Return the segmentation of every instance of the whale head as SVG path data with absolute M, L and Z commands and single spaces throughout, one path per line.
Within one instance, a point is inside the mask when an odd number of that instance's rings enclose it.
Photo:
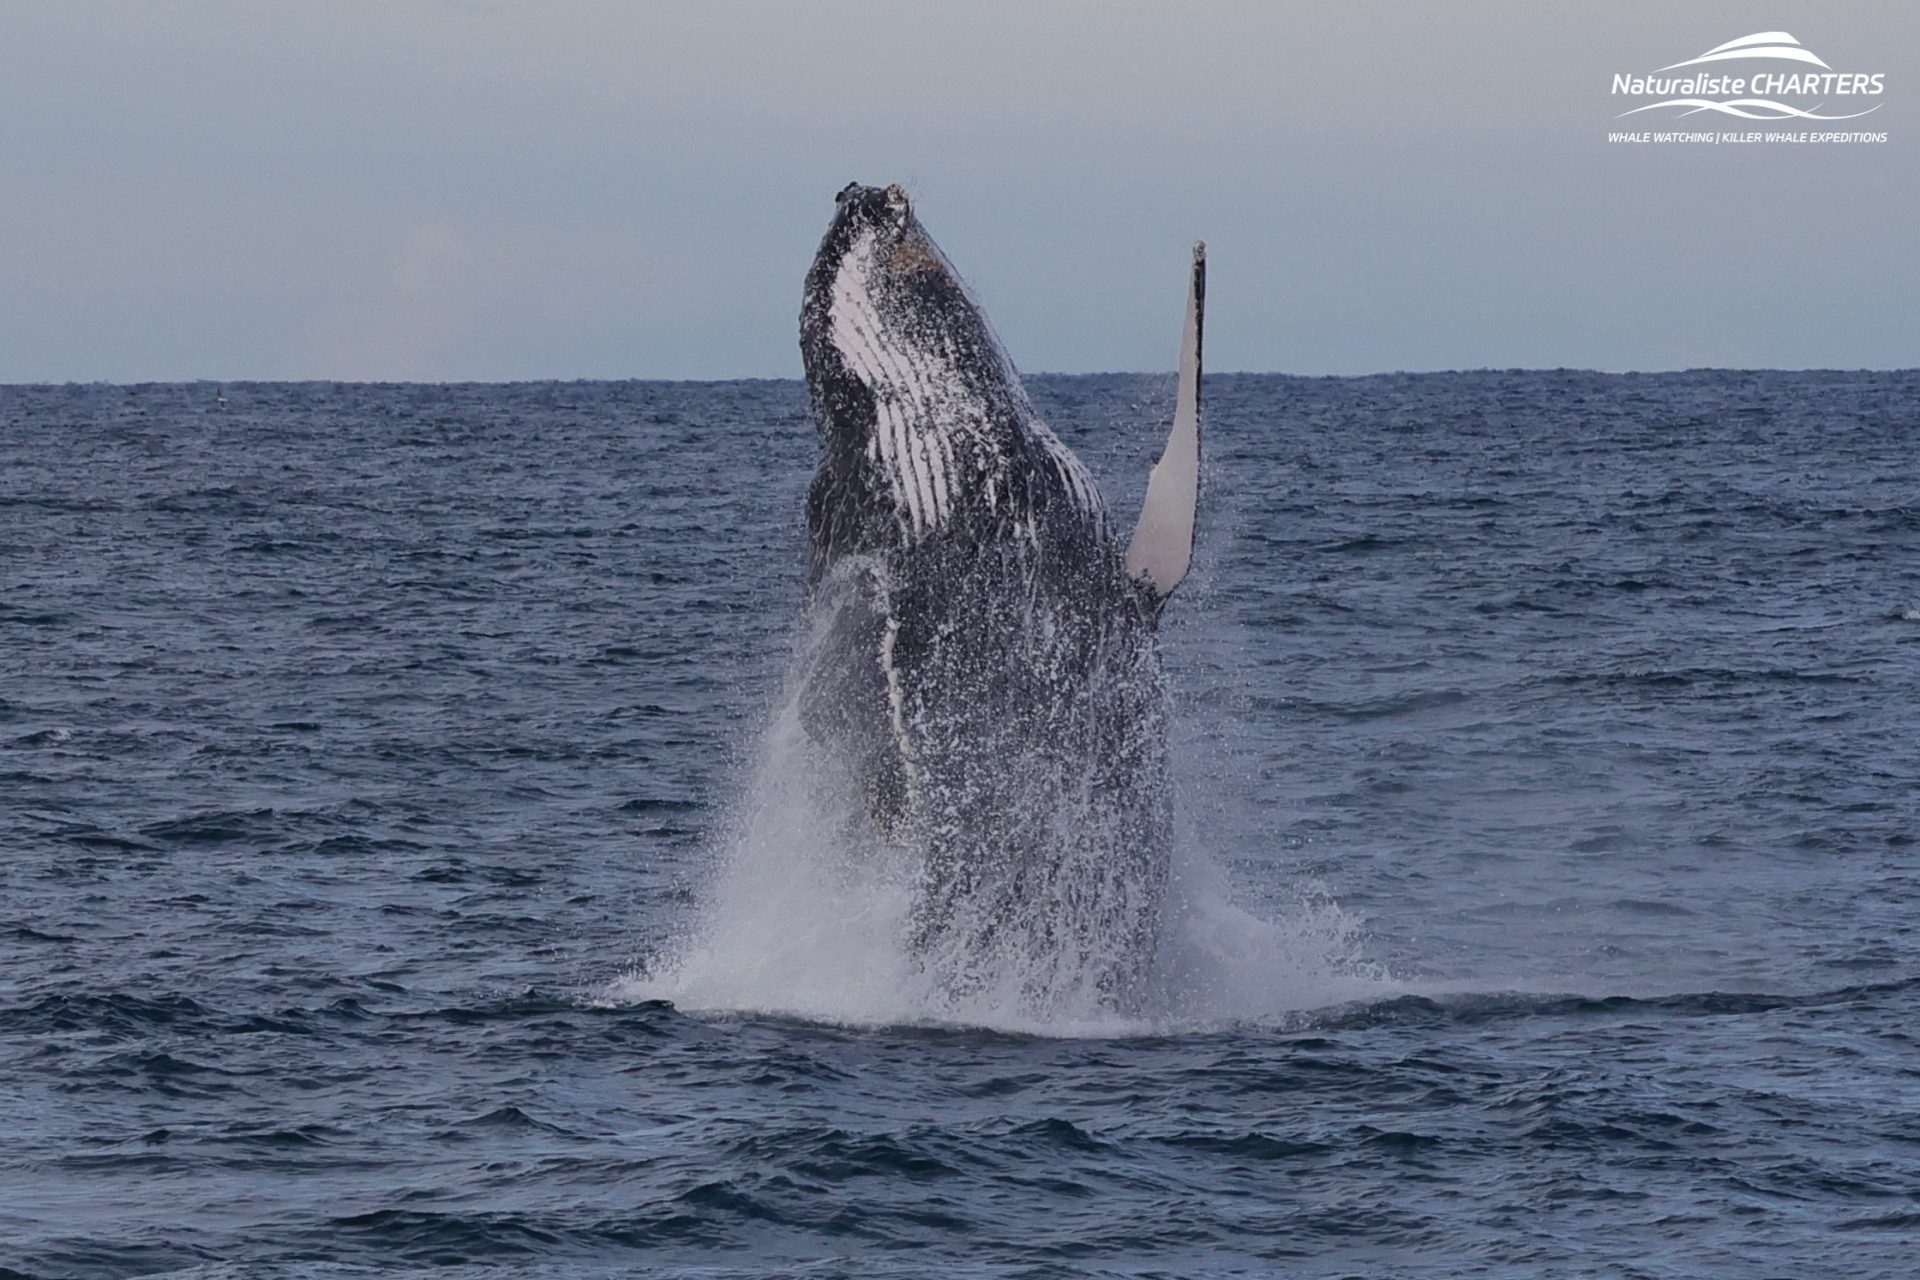
M 863 447 L 882 411 L 908 418 L 991 415 L 1026 402 L 1015 372 L 979 307 L 952 266 L 918 220 L 907 193 L 899 186 L 873 187 L 847 185 L 836 198 L 836 212 L 806 277 L 801 318 L 801 349 L 819 426 L 828 446 Z

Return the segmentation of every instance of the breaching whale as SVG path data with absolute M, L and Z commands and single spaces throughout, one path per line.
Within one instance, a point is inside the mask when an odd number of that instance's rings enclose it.
M 1038 416 L 1012 363 L 956 271 L 920 224 L 903 189 L 848 185 L 806 278 L 799 337 L 821 448 L 807 503 L 809 648 L 798 680 L 802 726 L 847 793 L 852 837 L 907 854 L 914 882 L 909 941 L 917 964 L 951 997 L 1009 985 L 1029 1005 L 1087 998 L 1123 1010 L 1140 1002 L 1154 956 L 1169 873 L 1172 820 L 1167 739 L 1168 701 L 1156 632 L 1164 603 L 1190 567 L 1199 479 L 1204 246 L 1196 245 L 1182 337 L 1175 419 L 1129 541 L 1119 541 L 1092 475 Z

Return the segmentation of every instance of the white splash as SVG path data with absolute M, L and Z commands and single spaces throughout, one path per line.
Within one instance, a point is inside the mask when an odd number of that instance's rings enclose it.
M 612 984 L 601 997 L 611 1002 L 666 1000 L 691 1013 L 753 1013 L 856 1026 L 966 1025 L 1024 1034 L 1094 1036 L 1154 1034 L 1266 1020 L 1395 992 L 1357 956 L 1357 922 L 1327 898 L 1307 895 L 1276 919 L 1261 919 L 1232 904 L 1227 878 L 1200 849 L 1177 852 L 1153 991 L 1148 1007 L 1130 1018 L 1106 1008 L 1091 988 L 1035 1008 L 1027 975 L 1058 965 L 1057 955 L 1010 955 L 990 980 L 959 998 L 939 988 L 916 961 L 908 942 L 918 869 L 909 856 L 860 832 L 847 778 L 810 748 L 795 698 L 789 700 L 766 735 L 759 771 L 719 849 L 713 877 L 688 928 L 639 971 Z

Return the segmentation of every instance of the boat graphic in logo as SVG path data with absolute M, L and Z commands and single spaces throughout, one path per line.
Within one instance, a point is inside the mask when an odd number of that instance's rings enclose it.
M 1829 70 L 1829 65 L 1801 45 L 1787 32 L 1765 32 L 1746 36 L 1715 47 L 1698 57 L 1664 67 L 1660 71 L 1673 70 L 1682 67 L 1737 58 L 1770 58 L 1809 63 Z
M 1881 102 L 1857 111 L 1823 111 L 1832 99 L 1876 96 L 1884 92 L 1884 74 L 1835 73 L 1831 66 L 1785 31 L 1755 33 L 1718 45 L 1693 58 L 1671 64 L 1645 76 L 1614 75 L 1612 94 L 1657 97 L 1663 99 L 1628 109 L 1617 118 L 1663 109 L 1677 109 L 1681 118 L 1709 111 L 1756 121 L 1800 120 L 1831 121 L 1855 119 L 1879 109 Z M 1742 75 L 1698 71 L 1686 76 L 1668 76 L 1663 73 L 1710 64 L 1750 61 L 1801 64 L 1793 69 L 1764 68 Z M 1809 105 L 1796 105 L 1785 98 L 1818 99 Z

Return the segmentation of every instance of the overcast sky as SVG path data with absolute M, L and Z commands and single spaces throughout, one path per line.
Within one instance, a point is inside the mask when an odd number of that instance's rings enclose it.
M 1920 350 L 1920 8 L 1910 4 L 1782 4 L 940 3 L 275 3 L 0 1 L 0 381 L 292 378 L 455 379 L 796 376 L 800 280 L 845 182 L 905 183 L 927 227 L 974 286 L 1022 369 L 1067 371 L 1172 368 L 1188 242 L 1210 242 L 1209 357 L 1212 368 L 1337 373 L 1472 367 L 1916 366 Z M 1651 71 L 1753 31 L 1786 29 L 1836 70 L 1885 73 L 1877 146 L 1610 146 L 1612 73 Z

